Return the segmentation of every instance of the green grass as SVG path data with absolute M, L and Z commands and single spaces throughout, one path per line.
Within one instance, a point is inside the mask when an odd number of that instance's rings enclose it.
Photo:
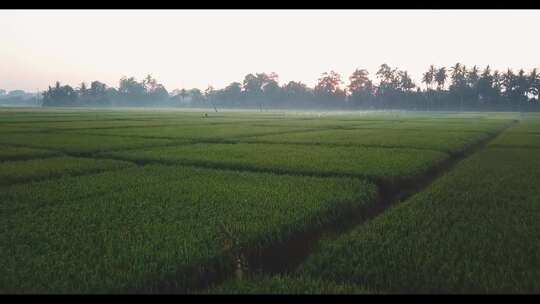
M 334 241 L 324 242 L 320 250 L 308 259 L 303 268 L 304 274 L 334 281 L 360 285 L 375 291 L 403 292 L 474 293 L 535 293 L 540 291 L 540 191 L 537 185 L 540 175 L 540 157 L 535 150 L 505 149 L 490 148 L 467 159 L 427 189 L 371 221 Z
M 114 160 L 98 160 L 85 158 L 63 157 L 51 157 L 51 158 L 20 161 L 14 161 L 0 162 L 0 186 L 7 185 L 15 183 L 26 182 L 63 176 L 78 175 L 88 173 L 93 173 L 108 170 L 114 170 L 134 166 L 134 164 L 129 162 Z
M 241 247 L 261 246 L 279 241 L 291 235 L 332 220 L 353 208 L 374 203 L 376 187 L 359 179 L 300 177 L 177 167 L 155 167 L 142 168 L 155 176 L 145 183 L 125 185 L 122 190 L 108 191 L 104 195 L 81 198 L 73 191 L 66 194 L 52 194 L 64 201 L 35 208 L 21 208 L 2 217 L 0 243 L 10 245 L 0 247 L 0 293 L 23 293 L 122 292 L 126 290 L 156 290 L 156 282 L 168 282 L 180 289 L 189 286 L 201 267 L 207 269 L 231 267 L 227 254 L 231 243 Z M 116 171 L 109 173 L 108 181 L 115 182 L 113 176 L 121 176 L 129 172 Z M 42 189 L 49 195 L 45 185 L 41 182 L 36 190 Z M 70 187 L 65 180 L 64 187 L 59 187 L 57 191 Z M 102 176 L 95 176 L 93 180 L 101 180 Z M 93 181 L 88 181 L 88 187 L 92 187 Z
M 220 168 L 251 170 L 263 170 L 280 173 L 331 175 L 346 175 L 360 177 L 366 177 L 389 182 L 395 182 L 405 179 L 410 179 L 427 172 L 433 165 L 443 161 L 448 158 L 447 154 L 441 152 L 425 150 L 370 148 L 354 147 L 338 147 L 320 146 L 315 148 L 308 145 L 260 144 L 194 144 L 188 145 L 141 150 L 121 151 L 101 154 L 105 156 L 127 160 L 148 161 L 196 165 Z

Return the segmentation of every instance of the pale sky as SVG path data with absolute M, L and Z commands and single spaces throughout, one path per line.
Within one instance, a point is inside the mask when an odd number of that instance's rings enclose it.
M 133 76 L 140 80 L 147 74 L 151 74 L 170 91 L 176 88 L 205 88 L 210 84 L 219 89 L 234 81 L 241 82 L 246 74 L 260 72 L 277 72 L 281 84 L 293 79 L 313 86 L 324 71 L 334 70 L 341 74 L 345 81 L 356 68 L 367 68 L 372 79 L 379 65 L 383 63 L 409 71 L 418 86 L 421 75 L 432 64 L 449 67 L 458 62 L 470 66 L 477 64 L 482 68 L 488 64 L 497 69 L 540 67 L 540 10 L 534 10 L 315 10 L 124 10 L 52 10 L 32 11 L 0 10 L 0 89 L 23 89 L 29 91 L 43 89 L 57 81 L 77 87 L 81 81 L 99 80 L 116 88 L 121 76 Z

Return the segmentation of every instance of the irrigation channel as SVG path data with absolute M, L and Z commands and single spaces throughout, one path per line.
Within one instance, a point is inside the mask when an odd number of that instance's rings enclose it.
M 302 264 L 315 249 L 320 239 L 333 239 L 374 218 L 390 207 L 406 200 L 413 195 L 422 191 L 440 177 L 447 173 L 462 160 L 483 149 L 487 144 L 509 128 L 520 121 L 514 120 L 503 128 L 458 153 L 453 153 L 444 161 L 434 166 L 426 173 L 420 176 L 391 184 L 379 181 L 374 181 L 378 189 L 378 197 L 375 203 L 368 206 L 361 206 L 330 222 L 294 235 L 283 241 L 264 247 L 237 247 L 234 243 L 234 236 L 229 234 L 224 226 L 223 233 L 231 239 L 231 247 L 227 252 L 230 262 L 228 266 L 218 262 L 179 271 L 177 276 L 171 276 L 158 282 L 154 281 L 148 282 L 148 288 L 127 291 L 131 293 L 199 293 L 210 287 L 218 285 L 228 279 L 248 279 L 253 275 L 271 275 L 292 273 Z M 179 286 L 176 281 L 181 280 L 185 281 L 187 277 L 190 283 L 188 288 Z

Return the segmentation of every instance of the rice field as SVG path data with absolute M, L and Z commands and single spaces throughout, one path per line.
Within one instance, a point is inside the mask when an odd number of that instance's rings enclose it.
M 537 182 L 540 115 L 529 114 L 524 117 L 511 113 L 429 113 L 407 112 L 310 113 L 292 112 L 233 112 L 207 113 L 194 111 L 27 109 L 0 108 L 0 293 L 319 293 L 512 292 L 523 293 L 540 291 L 539 219 Z M 294 239 L 310 238 L 306 257 L 285 273 L 250 273 L 247 252 L 267 252 Z M 357 215 L 368 219 L 338 233 L 325 230 Z

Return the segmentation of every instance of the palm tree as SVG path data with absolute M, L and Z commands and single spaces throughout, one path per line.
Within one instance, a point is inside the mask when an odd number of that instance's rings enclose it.
M 460 111 L 463 111 L 463 91 L 466 84 L 465 79 L 466 68 L 465 66 L 460 64 L 461 63 L 456 63 L 451 69 L 452 73 L 451 74 L 452 81 L 451 90 L 453 90 L 459 93 L 460 97 Z
M 433 83 L 436 71 L 434 65 L 430 65 L 430 66 L 429 70 L 425 73 L 423 75 L 422 82 L 426 84 L 426 90 L 428 98 L 426 100 L 426 111 L 428 107 L 429 98 L 431 89 L 432 82 Z
M 527 95 L 530 89 L 530 84 L 529 79 L 523 69 L 520 69 L 517 75 L 516 80 L 516 86 L 518 107 L 520 114 L 521 112 L 521 106 L 523 101 L 527 101 L 528 100 L 528 96 Z
M 410 76 L 409 76 L 407 71 L 399 71 L 398 74 L 399 75 L 400 87 L 403 91 L 408 92 L 410 92 L 413 88 L 414 90 L 415 85 Z
M 498 98 L 501 94 L 503 82 L 503 78 L 499 71 L 497 70 L 496 69 L 493 73 L 493 86 L 494 92 L 497 94 Z
M 506 74 L 505 72 L 502 76 L 502 85 L 504 88 L 504 94 L 507 98 L 511 99 L 514 94 L 515 82 L 515 76 L 512 70 L 511 69 L 507 69 Z
M 447 76 L 447 72 L 445 67 L 441 67 L 441 68 L 437 70 L 434 76 L 434 80 L 437 84 L 437 92 L 438 100 L 440 100 L 442 92 L 441 92 L 444 88 L 444 86 L 446 82 Z
M 425 73 L 424 72 L 422 82 L 426 84 L 426 90 L 432 89 L 431 88 L 431 84 L 433 83 L 436 72 L 434 65 L 430 65 L 430 66 L 429 70 Z
M 523 69 L 520 69 L 517 75 L 517 83 L 516 81 L 517 86 L 517 90 L 521 99 L 521 97 L 526 97 L 526 95 L 529 91 L 530 87 L 529 79 Z
M 528 99 L 528 95 L 527 95 L 530 89 L 530 84 L 529 79 L 523 69 L 520 69 L 517 75 L 516 80 L 516 91 L 517 95 L 518 109 L 521 115 L 521 109 L 523 101 L 527 101 Z
M 478 102 L 479 96 L 478 83 L 480 78 L 479 73 L 479 69 L 475 64 L 472 69 L 467 73 L 467 86 L 468 84 L 469 91 L 472 96 L 472 102 Z
M 438 90 L 439 90 L 443 89 L 447 78 L 447 72 L 445 67 L 440 67 L 442 68 L 438 69 L 434 77 L 435 81 L 437 84 L 437 86 Z
M 528 79 L 529 77 L 529 88 L 528 92 L 534 96 L 536 95 L 537 99 L 537 102 L 540 102 L 540 76 L 537 71 L 537 68 L 534 68 L 530 73 Z
M 474 87 L 479 78 L 479 69 L 475 64 L 472 69 L 469 71 L 468 75 L 468 79 L 471 85 L 471 87 Z
M 519 96 L 519 91 L 518 87 L 517 78 L 516 76 L 511 69 L 507 69 L 507 72 L 502 75 L 502 84 L 504 88 L 504 95 L 507 101 L 512 105 L 514 100 L 519 99 L 518 94 Z

